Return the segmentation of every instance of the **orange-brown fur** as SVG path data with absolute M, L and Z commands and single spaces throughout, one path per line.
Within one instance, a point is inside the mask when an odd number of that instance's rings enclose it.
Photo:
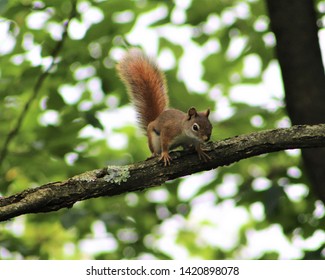
M 179 146 L 187 147 L 192 145 L 196 150 L 200 159 L 208 160 L 209 156 L 201 149 L 201 144 L 209 140 L 211 135 L 212 126 L 208 118 L 210 112 L 209 108 L 206 112 L 197 112 L 195 108 L 191 107 L 187 113 L 174 109 L 168 109 L 168 104 L 167 87 L 164 74 L 159 69 L 157 65 L 140 51 L 136 49 L 131 49 L 123 58 L 118 65 L 117 69 L 120 77 L 126 86 L 129 95 L 136 108 L 139 122 L 142 129 L 147 132 L 148 144 L 153 156 L 159 155 L 165 166 L 170 164 L 171 158 L 169 154 L 169 150 Z
M 164 74 L 160 71 L 155 63 L 140 51 L 136 49 L 132 49 L 126 54 L 120 62 L 117 67 L 119 75 L 122 80 L 126 85 L 128 93 L 136 108 L 138 120 L 142 129 L 146 132 L 149 123 L 155 120 L 168 106 L 169 101 L 167 93 L 167 89 L 166 80 Z

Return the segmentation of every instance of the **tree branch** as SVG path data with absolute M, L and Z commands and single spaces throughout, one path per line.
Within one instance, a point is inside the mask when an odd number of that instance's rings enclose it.
M 112 196 L 148 188 L 162 184 L 167 181 L 197 172 L 213 169 L 222 166 L 228 165 L 241 160 L 259 155 L 288 149 L 305 148 L 325 147 L 325 124 L 311 126 L 305 125 L 294 126 L 290 128 L 267 130 L 239 136 L 208 144 L 206 148 L 211 160 L 207 162 L 199 161 L 197 155 L 192 151 L 178 151 L 170 153 L 173 159 L 171 166 L 165 167 L 156 158 L 126 166 L 111 166 L 86 172 L 61 182 L 54 182 L 32 189 L 28 189 L 20 193 L 0 199 L 0 222 L 23 214 L 55 211 L 66 207 L 71 208 L 75 202 L 102 196 Z

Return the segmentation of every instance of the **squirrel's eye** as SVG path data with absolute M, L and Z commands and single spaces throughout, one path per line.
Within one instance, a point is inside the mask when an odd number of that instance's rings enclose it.
M 199 126 L 195 123 L 192 127 L 192 128 L 194 131 L 198 131 L 199 130 Z

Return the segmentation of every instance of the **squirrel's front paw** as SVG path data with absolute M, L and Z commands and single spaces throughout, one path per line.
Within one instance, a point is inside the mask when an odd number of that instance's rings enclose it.
M 197 148 L 196 146 L 196 150 L 198 154 L 200 160 L 204 160 L 206 162 L 212 159 L 211 158 L 199 145 Z
M 170 165 L 172 159 L 169 154 L 168 152 L 162 152 L 159 161 L 163 161 L 162 160 L 164 161 L 164 166 L 166 166 Z

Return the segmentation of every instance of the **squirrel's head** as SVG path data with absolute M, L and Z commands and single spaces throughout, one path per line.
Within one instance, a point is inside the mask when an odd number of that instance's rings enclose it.
M 212 126 L 208 118 L 208 117 L 210 113 L 210 109 L 208 109 L 204 112 L 197 112 L 197 110 L 193 107 L 192 107 L 188 110 L 187 114 L 186 127 L 186 134 L 191 137 L 196 139 L 201 142 L 206 142 L 210 140 L 212 130 Z

